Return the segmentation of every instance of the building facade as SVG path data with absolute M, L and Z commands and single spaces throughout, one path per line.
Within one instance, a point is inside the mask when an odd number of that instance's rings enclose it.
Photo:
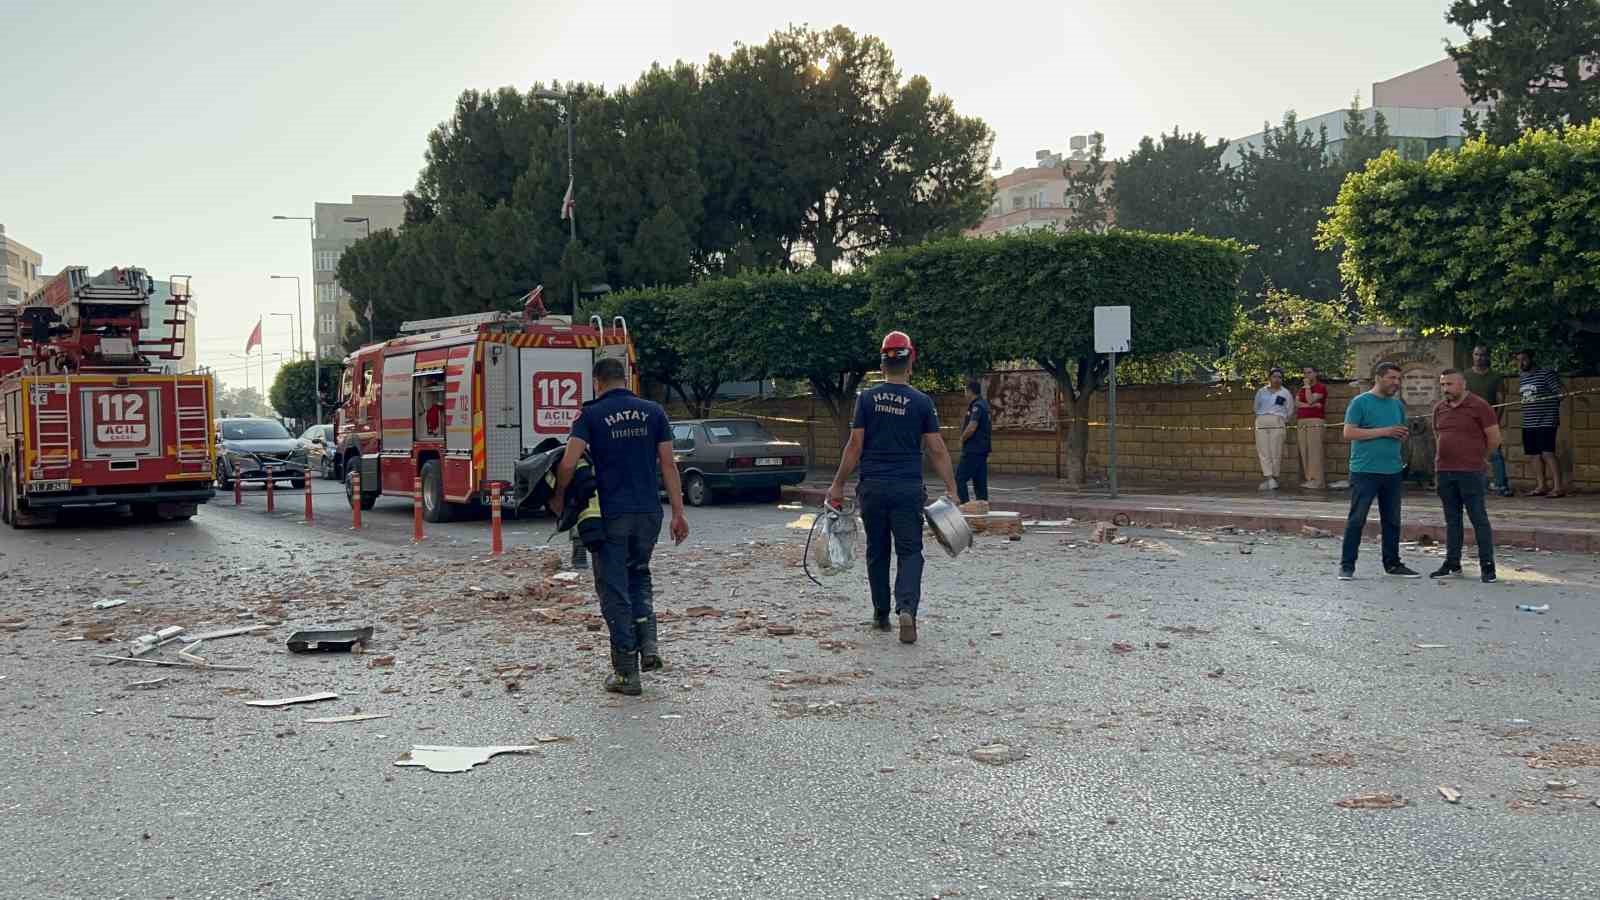
M 1078 218 L 1076 199 L 1069 190 L 1066 171 L 1080 171 L 1088 163 L 1081 159 L 1067 158 L 1047 150 L 1040 150 L 1032 167 L 1019 168 L 995 180 L 995 197 L 983 220 L 965 233 L 969 236 L 984 236 L 1042 229 L 1067 228 Z M 1099 188 L 1102 198 L 1114 180 L 1115 163 L 1107 162 L 1106 178 Z
M 1457 63 L 1448 59 L 1372 84 L 1372 106 L 1361 111 L 1367 127 L 1372 129 L 1378 112 L 1383 113 L 1393 146 L 1403 158 L 1421 160 L 1437 150 L 1455 150 L 1462 145 L 1466 136 L 1464 124 L 1467 111 L 1487 108 L 1481 104 L 1473 104 L 1461 85 Z M 1314 136 L 1326 128 L 1329 156 L 1341 156 L 1346 137 L 1347 110 L 1341 109 L 1297 121 L 1302 133 Z M 1264 145 L 1264 131 L 1231 141 L 1221 157 L 1223 165 L 1230 168 L 1239 165 L 1248 149 L 1261 150 Z
M 344 251 L 355 242 L 373 232 L 398 229 L 404 222 L 404 200 L 401 196 L 378 195 L 354 195 L 349 203 L 315 203 L 312 248 L 314 339 L 316 351 L 320 358 L 337 361 L 344 357 L 343 336 L 355 320 L 349 294 L 337 283 L 337 268 Z
M 46 278 L 42 270 L 42 255 L 7 235 L 4 225 L 0 223 L 0 255 L 3 255 L 4 267 L 0 274 L 0 302 L 19 305 L 33 292 L 41 288 Z

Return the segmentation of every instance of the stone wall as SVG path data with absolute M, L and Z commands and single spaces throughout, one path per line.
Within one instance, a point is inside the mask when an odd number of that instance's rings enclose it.
M 1216 385 L 1147 385 L 1118 387 L 1118 481 L 1125 484 L 1224 485 L 1233 487 L 1255 485 L 1261 478 L 1255 452 L 1251 407 L 1255 386 L 1224 384 Z M 1565 378 L 1565 390 L 1592 392 L 1563 400 L 1558 445 L 1563 468 L 1583 490 L 1600 490 L 1600 378 Z M 805 444 L 815 468 L 830 469 L 838 464 L 840 441 L 824 406 L 806 398 L 728 404 L 717 409 L 717 414 L 761 416 L 776 435 Z M 1065 471 L 1065 434 L 1036 431 L 997 431 L 994 436 L 990 473 L 1051 478 Z M 1514 407 L 1507 410 L 1504 429 L 1507 462 L 1514 485 L 1532 486 L 1532 468 L 1521 449 L 1520 414 Z M 1091 409 L 1089 466 L 1094 478 L 1104 478 L 1106 467 L 1106 396 L 1095 396 Z M 1325 437 L 1326 469 L 1329 483 L 1347 478 L 1349 450 L 1336 424 L 1330 424 Z M 963 394 L 935 396 L 952 454 L 958 456 L 959 427 L 966 406 Z M 1348 383 L 1329 384 L 1328 422 L 1340 422 L 1349 400 L 1364 388 Z M 1291 428 L 1285 450 L 1281 482 L 1293 486 L 1301 481 L 1295 431 Z M 1516 380 L 1507 379 L 1506 396 L 1516 396 Z M 685 411 L 674 407 L 673 418 L 682 418 Z

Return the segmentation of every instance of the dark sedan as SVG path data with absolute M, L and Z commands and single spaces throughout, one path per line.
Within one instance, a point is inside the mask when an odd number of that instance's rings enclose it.
M 755 419 L 706 419 L 675 422 L 672 426 L 674 456 L 682 479 L 685 498 L 690 505 L 703 506 L 720 496 L 746 492 L 772 501 L 780 498 L 782 486 L 802 483 L 808 473 L 805 449 L 799 443 L 778 440 Z
M 305 448 L 279 422 L 265 418 L 225 418 L 217 421 L 217 458 L 216 481 L 220 489 L 231 490 L 235 481 L 265 481 L 270 474 L 274 480 L 289 479 L 295 488 L 304 488 L 307 469 L 307 454 Z

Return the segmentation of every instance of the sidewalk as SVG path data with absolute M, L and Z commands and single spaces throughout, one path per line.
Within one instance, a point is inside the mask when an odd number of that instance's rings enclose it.
M 1186 491 L 1180 486 L 1135 486 L 1121 489 L 1118 499 L 1111 499 L 1105 489 L 1076 490 L 1058 481 L 1005 476 L 990 479 L 991 508 L 1019 512 L 1026 518 L 1132 522 L 1202 528 L 1224 526 L 1298 534 L 1306 525 L 1341 535 L 1348 512 L 1348 492 L 1281 490 L 1270 495 L 1247 489 L 1220 488 Z M 1600 495 L 1577 495 L 1555 500 L 1536 497 L 1489 498 L 1489 513 L 1497 544 L 1582 553 L 1600 553 Z M 1445 532 L 1441 507 L 1434 492 L 1409 486 L 1403 501 L 1403 540 L 1414 540 L 1425 535 L 1442 544 Z M 787 490 L 789 498 L 820 505 L 828 485 L 827 480 L 813 480 Z M 1366 535 L 1376 537 L 1380 528 L 1375 504 L 1366 527 Z M 940 484 L 929 483 L 930 497 L 942 492 Z M 1470 523 L 1465 527 L 1468 547 L 1473 540 Z

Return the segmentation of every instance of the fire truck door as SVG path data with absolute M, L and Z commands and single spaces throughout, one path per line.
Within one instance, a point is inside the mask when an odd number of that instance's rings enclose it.
M 588 349 L 521 348 L 522 437 L 524 448 L 531 448 L 550 438 L 564 439 L 569 433 L 581 410 L 582 403 L 593 398 L 592 372 L 594 353 Z
M 413 376 L 415 365 L 415 353 L 385 358 L 384 362 L 381 389 L 381 414 L 382 446 L 385 455 L 409 455 L 413 439 Z

